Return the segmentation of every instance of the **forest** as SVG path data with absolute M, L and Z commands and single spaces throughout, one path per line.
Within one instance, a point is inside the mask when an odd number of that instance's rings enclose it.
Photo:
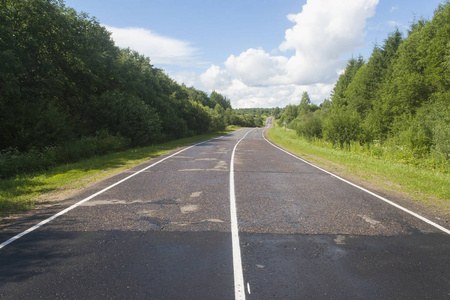
M 163 70 L 153 67 L 150 59 L 130 49 L 121 49 L 115 45 L 110 33 L 94 18 L 84 13 L 79 13 L 58 0 L 1 0 L 0 8 L 0 178 L 10 177 L 20 173 L 38 171 L 49 167 L 115 151 L 144 146 L 212 131 L 220 131 L 230 124 L 242 126 L 263 126 L 263 118 L 255 112 L 244 114 L 232 109 L 230 100 L 215 91 L 210 94 L 177 83 L 166 75 Z
M 339 76 L 329 99 L 325 99 L 320 105 L 312 104 L 308 94 L 304 91 L 298 105 L 289 105 L 282 110 L 278 124 L 295 130 L 300 137 L 312 142 L 327 142 L 341 149 L 357 149 L 370 155 L 398 161 L 409 164 L 421 165 L 432 169 L 438 168 L 447 172 L 450 153 L 450 3 L 446 2 L 436 9 L 432 20 L 423 20 L 415 21 L 408 31 L 406 38 L 398 29 L 387 36 L 382 45 L 376 45 L 367 61 L 362 57 L 350 58 L 344 72 Z

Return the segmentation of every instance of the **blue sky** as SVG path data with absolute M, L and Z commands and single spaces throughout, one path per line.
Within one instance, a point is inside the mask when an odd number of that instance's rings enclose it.
M 209 92 L 215 90 L 230 98 L 233 107 L 283 107 L 290 103 L 299 103 L 302 92 L 307 91 L 314 103 L 319 104 L 328 96 L 349 57 L 361 54 L 367 59 L 376 43 L 380 44 L 396 26 L 405 33 L 415 17 L 431 19 L 434 11 L 442 1 L 438 0 L 246 0 L 97 0 L 65 0 L 66 5 L 94 16 L 112 32 L 112 36 L 118 46 L 132 48 L 149 57 L 155 67 L 163 69 L 178 82 Z

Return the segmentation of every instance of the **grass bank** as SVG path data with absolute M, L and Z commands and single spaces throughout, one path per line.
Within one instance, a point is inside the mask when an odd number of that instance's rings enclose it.
M 380 158 L 369 157 L 365 155 L 323 146 L 316 145 L 298 137 L 294 130 L 286 129 L 279 127 L 274 127 L 268 131 L 267 135 L 271 141 L 300 156 L 334 173 L 350 179 L 355 180 L 373 190 L 385 191 L 402 196 L 422 204 L 446 216 L 446 220 L 450 220 L 450 174 L 436 170 L 429 170 L 412 165 L 408 165 L 386 161 Z
M 39 203 L 44 203 L 49 201 L 49 199 L 57 199 L 80 189 L 91 183 L 124 170 L 130 168 L 151 158 L 157 157 L 163 154 L 181 147 L 213 138 L 237 130 L 237 126 L 228 126 L 226 130 L 222 132 L 216 132 L 172 141 L 157 145 L 129 150 L 91 158 L 78 162 L 54 167 L 46 171 L 37 172 L 30 174 L 21 174 L 13 178 L 3 179 L 0 180 L 0 219 L 29 209 Z

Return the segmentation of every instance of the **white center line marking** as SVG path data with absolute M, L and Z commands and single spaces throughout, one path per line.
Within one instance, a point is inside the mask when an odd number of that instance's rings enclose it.
M 234 174 L 234 161 L 236 149 L 239 143 L 251 132 L 256 129 L 252 129 L 245 134 L 236 144 L 233 149 L 230 164 L 230 208 L 231 226 L 232 242 L 233 264 L 234 275 L 235 295 L 235 300 L 245 300 L 245 287 L 244 283 L 243 274 L 240 245 L 238 225 L 235 193 Z
M 193 145 L 183 149 L 152 164 L 115 183 L 92 195 L 76 203 L 71 206 L 48 218 L 35 225 L 0 244 L 0 251 L 4 247 L 18 239 L 35 230 L 50 222 L 60 216 L 70 211 L 86 202 L 99 195 L 133 177 L 149 169 L 170 158 L 176 156 L 176 155 L 194 147 L 217 139 L 218 138 L 207 140 Z
M 413 216 L 446 233 L 450 235 L 450 230 L 422 216 L 403 207 L 389 200 L 370 191 L 364 188 L 342 178 L 313 164 L 289 152 L 274 144 L 265 138 L 264 133 L 267 128 L 262 131 L 262 137 L 270 144 L 274 147 L 305 163 L 318 169 L 340 180 L 361 190 L 387 203 Z

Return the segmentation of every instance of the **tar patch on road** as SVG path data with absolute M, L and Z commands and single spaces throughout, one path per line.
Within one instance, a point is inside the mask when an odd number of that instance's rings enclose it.
M 251 286 L 251 294 L 247 299 L 448 299 L 450 291 L 450 269 L 448 268 L 450 260 L 450 241 L 445 234 L 422 234 L 386 237 L 382 236 L 309 235 L 286 235 L 241 233 L 241 239 L 245 279 Z
M 213 232 L 171 232 L 151 231 L 141 232 L 119 231 L 98 231 L 96 232 L 40 232 L 24 237 L 2 251 L 0 258 L 0 299 L 34 299 L 38 298 L 51 299 L 232 299 L 234 294 L 232 275 L 233 273 L 230 234 Z

